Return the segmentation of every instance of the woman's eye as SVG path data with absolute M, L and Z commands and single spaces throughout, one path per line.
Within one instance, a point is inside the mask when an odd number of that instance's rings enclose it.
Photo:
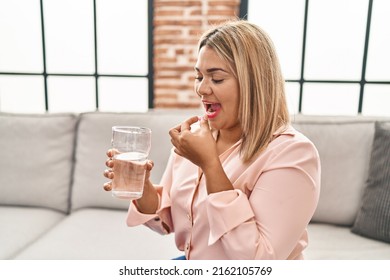
M 214 79 L 212 81 L 217 84 L 224 82 L 223 81 L 223 79 L 218 79 L 220 80 Z
M 201 81 L 202 79 L 202 77 L 198 76 L 197 77 L 196 75 L 195 80 Z

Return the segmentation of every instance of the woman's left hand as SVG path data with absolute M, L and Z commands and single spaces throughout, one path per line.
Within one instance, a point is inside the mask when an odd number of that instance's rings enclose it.
M 195 116 L 188 119 L 179 125 L 171 129 L 169 133 L 171 137 L 171 141 L 175 148 L 174 151 L 179 155 L 186 158 L 204 170 L 207 166 L 209 164 L 213 163 L 215 159 L 219 159 L 216 146 L 216 143 L 211 132 L 208 122 L 207 116 L 201 117 L 200 122 L 200 128 L 193 132 L 191 130 L 191 125 L 195 123 L 199 120 L 198 116 Z

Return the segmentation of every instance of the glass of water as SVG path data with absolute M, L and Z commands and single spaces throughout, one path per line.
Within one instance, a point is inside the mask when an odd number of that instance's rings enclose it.
M 146 171 L 145 166 L 151 147 L 151 130 L 145 127 L 127 126 L 112 126 L 112 138 L 111 145 L 114 151 L 113 159 L 114 163 L 113 172 L 114 170 L 114 177 L 112 181 L 112 194 L 114 197 L 131 200 L 137 199 L 142 197 Z

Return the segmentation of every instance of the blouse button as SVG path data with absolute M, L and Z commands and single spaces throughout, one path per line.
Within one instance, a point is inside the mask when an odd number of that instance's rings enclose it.
M 153 218 L 155 219 L 153 220 L 157 222 L 161 220 L 160 219 L 159 217 L 155 217 L 157 218 Z
M 192 221 L 191 220 L 191 216 L 188 212 L 187 215 L 188 220 Z

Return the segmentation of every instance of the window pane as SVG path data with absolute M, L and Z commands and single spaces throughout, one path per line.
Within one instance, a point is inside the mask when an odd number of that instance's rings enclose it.
M 285 84 L 286 92 L 286 96 L 289 112 L 291 114 L 297 114 L 299 111 L 299 95 L 300 87 L 299 83 L 295 83 L 289 82 Z
M 94 72 L 95 67 L 94 60 L 94 30 L 93 25 L 94 21 L 93 14 L 93 1 L 87 0 L 44 0 L 45 31 L 47 72 L 52 73 L 85 73 L 89 74 Z
M 40 9 L 40 2 L 37 0 L 15 0 L 11 1 L 0 1 L 0 36 L 1 40 L 0 47 L 0 71 L 5 72 L 30 72 L 41 73 L 43 70 L 41 26 Z
M 77 112 L 94 111 L 96 108 L 95 85 L 95 77 L 48 77 L 48 90 L 49 112 Z
M 271 1 L 267 0 L 250 0 L 248 8 L 248 19 L 262 27 L 268 32 L 276 47 L 284 75 L 286 79 L 300 79 L 303 30 L 304 18 L 305 0 L 275 0 Z
M 131 74 L 146 75 L 148 72 L 148 17 L 147 0 L 138 1 L 118 0 L 97 0 L 97 34 L 98 45 L 97 49 L 98 53 L 98 70 L 100 74 Z
M 145 78 L 122 78 L 100 77 L 98 81 L 99 91 L 99 107 L 100 111 L 146 112 L 148 109 L 148 80 Z
M 45 112 L 45 105 L 44 82 L 42 76 L 14 76 L 4 75 L 0 77 L 0 111 L 18 113 L 41 113 Z
M 366 80 L 385 80 L 390 81 L 390 16 L 389 18 L 390 10 L 390 1 L 386 0 L 375 0 L 373 3 L 372 19 L 371 23 L 369 47 L 366 74 Z
M 358 111 L 360 84 L 336 84 L 314 83 L 304 83 L 303 92 L 302 113 L 312 115 L 356 115 Z
M 310 1 L 309 8 L 307 34 L 307 40 L 305 64 L 305 79 L 313 79 L 356 80 L 361 78 L 362 63 L 364 47 L 366 24 L 367 18 L 368 0 L 318 0 L 316 1 Z
M 390 85 L 366 85 L 365 88 L 364 99 L 362 113 L 364 115 L 389 116 L 390 116 Z

